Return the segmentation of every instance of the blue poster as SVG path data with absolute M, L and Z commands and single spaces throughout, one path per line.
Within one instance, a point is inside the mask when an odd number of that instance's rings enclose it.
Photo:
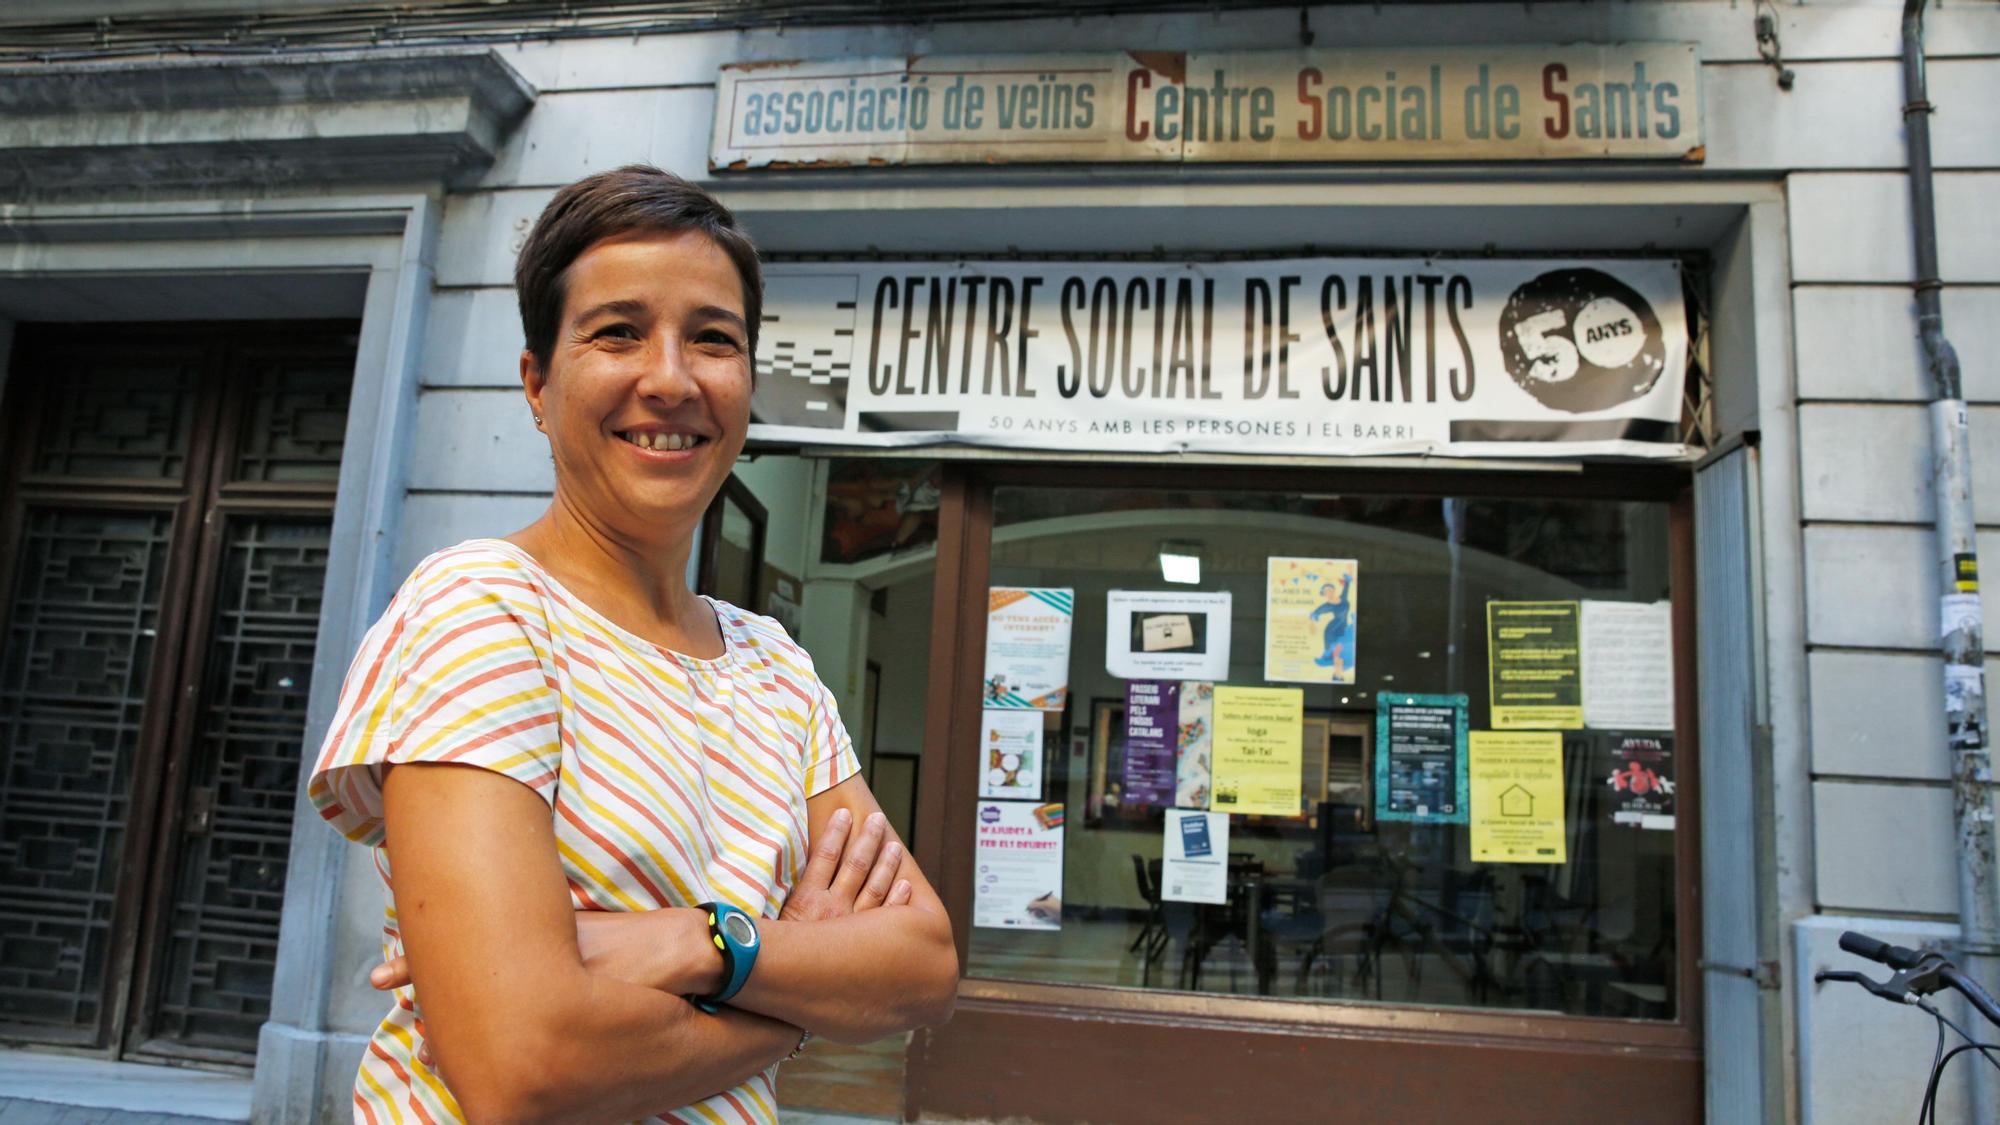
M 1468 702 L 1467 695 L 1411 695 L 1382 693 L 1377 696 L 1377 725 L 1375 775 L 1375 819 L 1423 823 L 1468 823 L 1469 788 L 1467 754 Z

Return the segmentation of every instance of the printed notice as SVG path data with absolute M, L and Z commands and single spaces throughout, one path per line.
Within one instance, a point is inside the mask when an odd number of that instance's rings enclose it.
M 1231 594 L 1227 592 L 1147 592 L 1112 590 L 1107 595 L 1106 668 L 1111 675 L 1123 679 L 1225 679 L 1228 675 L 1231 638 Z
M 1274 557 L 1267 559 L 1266 626 L 1264 677 L 1266 681 L 1355 684 L 1358 564 L 1353 560 Z
M 1302 689 L 1217 686 L 1214 691 L 1213 784 L 1210 806 L 1213 811 L 1293 817 L 1300 816 L 1302 792 L 1303 694 Z
M 1227 867 L 1229 823 L 1227 814 L 1170 808 L 1167 812 L 1159 892 L 1162 900 L 1222 905 L 1227 903 Z
M 989 614 L 986 646 L 983 707 L 1062 711 L 1066 702 L 1074 594 L 1071 588 L 1018 588 L 996 587 L 989 589 Z
M 1378 695 L 1375 782 L 1376 819 L 1425 823 L 1467 823 L 1468 785 L 1466 757 L 1468 698 L 1464 695 Z
M 1179 808 L 1205 809 L 1209 806 L 1212 778 L 1212 745 L 1214 702 L 1214 684 L 1202 681 L 1182 681 L 1179 691 L 1175 794 L 1174 803 Z
M 973 924 L 978 927 L 1053 930 L 1061 929 L 1064 834 L 1064 805 L 1005 801 L 982 801 L 978 803 L 975 860 L 975 896 Z
M 1582 694 L 1585 726 L 1598 729 L 1635 730 L 1670 730 L 1673 725 L 1674 696 L 1670 602 L 1636 603 L 1586 600 L 1581 603 L 1580 632 Z
M 1134 681 L 1127 683 L 1126 746 L 1123 769 L 1123 803 L 1128 807 L 1139 808 L 1172 805 L 1176 787 L 1176 746 L 1178 734 L 1178 700 L 1180 689 L 1179 681 Z
M 1572 601 L 1493 601 L 1487 603 L 1489 662 L 1491 695 L 1491 726 L 1496 729 L 1576 729 L 1584 725 L 1579 647 L 1579 603 Z
M 1563 864 L 1567 862 L 1561 733 L 1557 732 L 1471 731 L 1469 736 L 1470 818 L 1471 859 L 1476 862 Z
M 1033 799 L 1041 796 L 1044 721 L 1042 712 L 988 708 L 982 711 L 981 745 L 984 755 L 980 796 L 986 798 Z

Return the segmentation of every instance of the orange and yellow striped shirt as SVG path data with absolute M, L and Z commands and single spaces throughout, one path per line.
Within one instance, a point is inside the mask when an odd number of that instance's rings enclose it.
M 449 761 L 494 770 L 529 786 L 549 804 L 574 908 L 636 911 L 724 900 L 757 915 L 775 918 L 806 855 L 806 800 L 855 774 L 859 765 L 831 697 L 806 654 L 775 622 L 711 599 L 726 649 L 718 659 L 689 658 L 625 631 L 563 589 L 519 547 L 485 538 L 438 552 L 419 565 L 365 639 L 350 668 L 308 791 L 319 812 L 348 838 L 373 847 L 386 898 L 384 957 L 402 952 L 383 841 L 382 778 L 388 764 Z M 464 1120 L 447 1086 L 416 1057 L 422 1031 L 413 989 L 403 988 L 368 1045 L 354 1088 L 355 1121 L 372 1125 L 427 1125 Z M 671 1122 L 776 1122 L 775 1066 L 735 1087 L 659 1117 Z

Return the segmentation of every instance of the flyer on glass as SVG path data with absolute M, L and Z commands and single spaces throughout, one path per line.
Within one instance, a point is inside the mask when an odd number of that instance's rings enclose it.
M 1469 701 L 1467 695 L 1378 695 L 1375 777 L 1375 812 L 1377 820 L 1428 823 L 1466 823 L 1469 797 L 1466 752 Z
M 1214 684 L 1203 681 L 1183 681 L 1179 687 L 1175 793 L 1174 804 L 1180 808 L 1205 809 L 1209 806 L 1212 778 L 1212 751 Z
M 1630 730 L 1670 730 L 1673 725 L 1674 693 L 1670 602 L 1639 603 L 1587 600 L 1581 602 L 1580 633 L 1582 696 L 1585 726 L 1595 729 Z
M 1354 560 L 1272 557 L 1267 560 L 1266 625 L 1263 677 L 1266 681 L 1347 684 L 1356 683 L 1357 584 L 1358 563 Z
M 990 588 L 983 701 L 984 707 L 1063 711 L 1066 702 L 1074 597 L 1073 588 Z
M 1159 896 L 1166 901 L 1202 903 L 1222 905 L 1227 903 L 1227 862 L 1229 842 L 1229 817 L 1225 814 L 1172 808 L 1167 811 Z
M 1225 592 L 1111 590 L 1107 595 L 1106 668 L 1112 676 L 1123 679 L 1227 679 L 1231 641 L 1231 593 Z
M 1044 723 L 1043 712 L 987 708 L 982 711 L 981 747 L 983 756 L 980 795 L 985 798 L 1034 799 L 1041 797 Z
M 974 913 L 973 924 L 978 927 L 1053 930 L 1061 929 L 1063 873 L 1064 805 L 1016 801 L 980 801 L 977 807 Z
M 1209 807 L 1215 811 L 1293 817 L 1300 816 L 1302 793 L 1303 727 L 1303 693 L 1302 689 L 1217 686 L 1214 693 L 1213 786 Z
M 1176 746 L 1177 742 L 1179 682 L 1139 680 L 1127 683 L 1125 752 L 1122 774 L 1124 804 L 1130 809 L 1173 805 L 1176 788 Z
M 1574 601 L 1489 601 L 1487 607 L 1491 724 L 1494 729 L 1579 729 L 1584 723 L 1580 661 L 1579 604 Z
M 1651 830 L 1672 830 L 1675 825 L 1675 789 L 1672 738 L 1661 733 L 1615 734 L 1600 736 L 1608 740 L 1612 767 L 1606 783 L 1609 790 L 1613 823 Z
M 1562 737 L 1559 731 L 1482 731 L 1470 731 L 1468 743 L 1471 811 L 1469 839 L 1473 862 L 1560 864 L 1567 863 Z

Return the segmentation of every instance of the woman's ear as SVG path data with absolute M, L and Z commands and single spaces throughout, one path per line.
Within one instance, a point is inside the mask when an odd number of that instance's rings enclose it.
M 519 372 L 525 396 L 539 427 L 542 414 L 543 393 L 546 383 L 546 374 L 531 350 L 523 349 L 519 357 Z

